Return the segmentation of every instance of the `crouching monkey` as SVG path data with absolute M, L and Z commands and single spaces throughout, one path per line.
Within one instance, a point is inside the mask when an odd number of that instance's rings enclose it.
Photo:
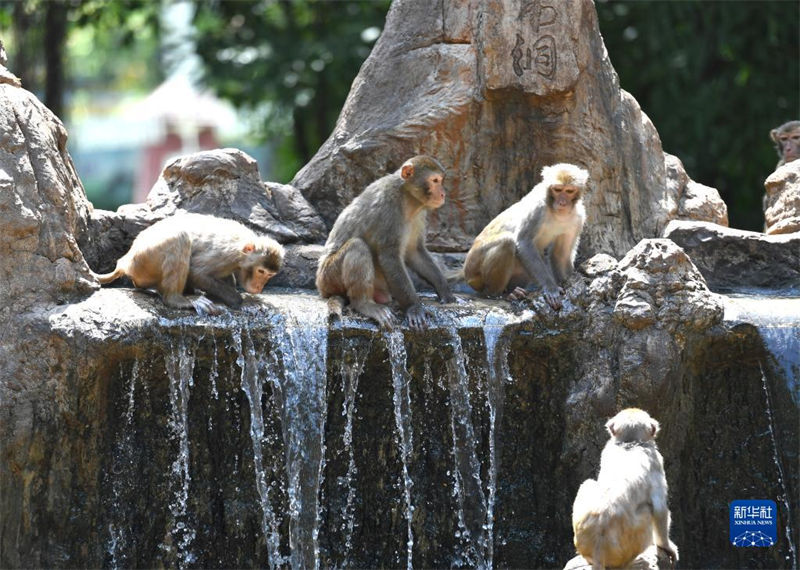
M 573 271 L 574 259 L 586 215 L 582 200 L 588 179 L 588 172 L 577 166 L 563 163 L 543 168 L 541 181 L 527 195 L 494 218 L 476 238 L 465 260 L 463 275 L 470 287 L 483 294 L 493 296 L 511 292 L 511 299 L 517 299 L 527 294 L 523 288 L 533 281 L 541 286 L 546 300 L 553 309 L 558 310 L 562 307 L 561 297 L 565 293 L 557 284 L 566 280 Z M 546 263 L 543 256 L 549 247 L 550 263 Z
M 249 293 L 257 294 L 280 269 L 284 255 L 283 247 L 272 238 L 259 236 L 238 222 L 206 215 L 185 213 L 164 219 L 143 230 L 135 239 L 129 251 L 119 259 L 113 272 L 102 275 L 94 274 L 101 284 L 107 284 L 124 275 L 128 276 L 138 288 L 155 288 L 168 306 L 178 308 L 193 308 L 200 314 L 222 312 L 207 298 L 202 296 L 192 301 L 183 295 L 188 291 L 202 291 L 212 299 L 220 301 L 233 308 L 238 308 L 242 303 L 242 297 L 236 288 L 236 281 Z
M 431 157 L 419 155 L 407 160 L 399 170 L 372 183 L 342 211 L 333 226 L 318 265 L 316 285 L 321 296 L 333 300 L 329 304 L 334 313 L 340 314 L 346 297 L 353 310 L 378 322 L 381 327 L 392 327 L 393 315 L 386 305 L 394 297 L 405 312 L 411 328 L 421 328 L 427 324 L 427 316 L 408 273 L 407 266 L 433 286 L 442 302 L 453 302 L 455 298 L 450 290 L 446 279 L 426 249 L 425 240 L 426 212 L 443 206 L 445 201 L 444 170 L 440 163 Z
M 678 558 L 678 549 L 669 538 L 670 514 L 667 503 L 667 485 L 662 458 L 654 441 L 660 425 L 643 410 L 631 408 L 622 411 L 605 424 L 611 436 L 602 453 L 598 480 L 586 479 L 579 489 L 574 502 L 572 517 L 575 546 L 579 554 L 592 563 L 593 570 L 609 567 L 625 567 L 653 543 L 669 554 L 673 567 Z

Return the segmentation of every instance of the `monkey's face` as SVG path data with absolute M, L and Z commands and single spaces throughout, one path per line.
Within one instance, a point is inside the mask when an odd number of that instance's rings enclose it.
M 555 184 L 550 186 L 549 191 L 550 204 L 554 211 L 558 213 L 563 213 L 571 211 L 575 201 L 580 195 L 580 190 L 577 186 L 570 184 Z
M 423 182 L 423 186 L 426 196 L 426 206 L 432 209 L 436 209 L 442 206 L 445 202 L 445 189 L 443 185 L 444 175 L 438 172 L 431 173 L 428 173 Z
M 260 265 L 256 265 L 251 267 L 242 267 L 239 273 L 239 281 L 247 292 L 253 294 L 257 294 L 261 293 L 267 282 L 278 272 Z
M 776 142 L 779 146 L 780 153 L 786 163 L 793 161 L 800 158 L 800 128 L 796 128 L 776 135 Z

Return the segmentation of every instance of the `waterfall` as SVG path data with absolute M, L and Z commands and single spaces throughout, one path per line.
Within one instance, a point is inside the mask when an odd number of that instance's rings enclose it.
M 109 525 L 109 538 L 106 550 L 110 568 L 119 568 L 130 567 L 132 563 L 128 560 L 127 549 L 131 538 L 127 530 L 131 527 L 128 520 L 117 520 L 122 518 L 126 510 L 122 508 L 126 501 L 128 495 L 136 489 L 135 482 L 132 478 L 136 452 L 133 439 L 133 419 L 135 408 L 135 393 L 140 367 L 139 360 L 134 360 L 129 376 L 126 398 L 126 406 L 122 428 L 117 435 L 115 442 L 109 478 L 111 487 L 111 511 L 112 521 Z
M 791 568 L 798 569 L 797 548 L 792 539 L 793 533 L 793 519 L 790 507 L 790 496 L 785 472 L 781 458 L 781 444 L 775 430 L 775 409 L 765 368 L 771 371 L 784 382 L 791 399 L 791 415 L 795 415 L 800 403 L 800 299 L 735 295 L 723 297 L 725 304 L 725 320 L 734 323 L 748 323 L 755 326 L 768 354 L 768 361 L 761 363 L 761 378 L 774 464 L 777 471 L 781 492 L 777 499 L 785 511 L 786 526 L 784 530 L 791 555 Z
M 185 568 L 197 560 L 191 549 L 196 533 L 191 522 L 192 517 L 188 511 L 188 502 L 191 477 L 189 470 L 190 459 L 188 425 L 188 405 L 193 379 L 195 356 L 188 346 L 185 334 L 181 334 L 179 338 L 172 343 L 170 351 L 166 355 L 166 369 L 169 380 L 170 415 L 168 424 L 171 438 L 177 443 L 178 452 L 171 468 L 170 484 L 173 490 L 173 498 L 169 505 L 169 510 L 171 515 L 170 526 L 161 548 L 168 553 L 177 555 L 177 567 Z
M 342 389 L 344 396 L 342 414 L 345 418 L 345 426 L 343 436 L 343 446 L 348 458 L 348 464 L 346 476 L 339 482 L 339 486 L 345 488 L 346 496 L 346 502 L 340 514 L 343 521 L 343 527 L 345 531 L 344 558 L 346 567 L 352 552 L 352 540 L 355 523 L 355 512 L 356 490 L 354 482 L 357 472 L 355 461 L 353 442 L 353 422 L 356 406 L 359 379 L 364 367 L 371 348 L 371 343 L 364 345 L 360 343 L 355 339 L 344 339 L 343 351 L 341 362 Z
M 497 348 L 506 325 L 510 321 L 505 313 L 490 311 L 485 317 L 483 328 L 486 358 L 486 403 L 489 413 L 489 479 L 485 526 L 488 538 L 487 566 L 493 567 L 494 527 L 494 510 L 496 502 L 498 466 L 497 457 L 497 432 L 502 416 L 504 398 L 503 383 L 509 378 L 507 357 L 509 348 L 505 345 L 499 359 L 497 353 Z
M 285 566 L 286 560 L 280 555 L 280 544 L 279 523 L 272 505 L 263 458 L 263 442 L 265 435 L 262 405 L 263 387 L 259 372 L 258 360 L 251 336 L 247 328 L 232 330 L 233 345 L 237 353 L 237 363 L 241 371 L 241 386 L 248 400 L 250 411 L 250 433 L 252 444 L 256 488 L 261 502 L 261 530 L 266 542 L 269 566 L 273 569 Z
M 402 468 L 404 511 L 407 524 L 407 553 L 406 568 L 410 570 L 414 567 L 412 559 L 414 542 L 412 524 L 414 507 L 412 503 L 412 492 L 413 482 L 409 473 L 410 456 L 413 449 L 413 431 L 411 413 L 411 400 L 408 374 L 406 370 L 406 363 L 407 357 L 402 332 L 396 329 L 385 333 L 385 337 L 391 363 L 395 425 Z
M 453 357 L 448 363 L 448 385 L 450 405 L 450 423 L 453 442 L 454 478 L 454 491 L 458 504 L 458 538 L 464 550 L 462 553 L 463 559 L 454 561 L 456 566 L 486 568 L 491 566 L 491 541 L 486 524 L 487 516 L 487 503 L 481 480 L 481 465 L 476 448 L 477 439 L 473 425 L 473 413 L 470 398 L 469 379 L 465 362 L 465 355 L 460 336 L 455 328 L 449 327 L 444 330 L 448 337 L 448 341 L 453 350 Z

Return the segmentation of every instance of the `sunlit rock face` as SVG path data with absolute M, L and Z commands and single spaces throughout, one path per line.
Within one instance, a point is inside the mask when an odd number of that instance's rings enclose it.
M 592 1 L 559 2 L 514 0 L 439 2 L 400 0 L 393 3 L 382 34 L 355 81 L 334 132 L 313 159 L 297 175 L 292 182 L 319 210 L 329 227 L 346 204 L 374 179 L 397 168 L 409 157 L 420 152 L 438 157 L 447 169 L 448 203 L 431 215 L 428 242 L 435 249 L 446 251 L 466 250 L 477 233 L 502 210 L 528 192 L 539 181 L 541 167 L 560 162 L 576 163 L 589 170 L 591 190 L 586 199 L 588 220 L 581 242 L 581 257 L 601 252 L 620 257 L 641 239 L 658 237 L 669 220 L 681 218 L 727 223 L 726 207 L 715 190 L 690 181 L 678 159 L 664 156 L 657 131 L 632 96 L 621 89 L 600 34 Z
M 780 167 L 765 180 L 764 210 L 765 220 L 765 234 L 783 234 L 800 232 L 800 161 L 796 160 Z

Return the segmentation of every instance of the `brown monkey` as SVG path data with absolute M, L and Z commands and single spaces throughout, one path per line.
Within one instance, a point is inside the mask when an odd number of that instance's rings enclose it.
M 777 165 L 779 167 L 800 158 L 800 121 L 795 120 L 787 122 L 780 126 L 770 131 L 770 138 L 775 143 L 775 147 L 780 159 Z
M 394 297 L 405 312 L 412 328 L 421 328 L 427 323 L 426 314 L 406 268 L 411 268 L 434 287 L 441 301 L 452 303 L 455 299 L 442 272 L 430 256 L 425 244 L 425 225 L 427 211 L 441 207 L 445 202 L 444 170 L 440 163 L 431 157 L 420 155 L 407 160 L 399 170 L 372 183 L 341 212 L 333 226 L 318 265 L 316 285 L 323 298 L 332 298 L 334 312 L 339 313 L 346 297 L 355 311 L 377 321 L 381 326 L 390 327 L 394 321 L 391 312 L 385 305 Z
M 527 294 L 522 287 L 532 282 L 538 282 L 549 305 L 556 310 L 561 309 L 563 290 L 557 285 L 569 277 L 573 270 L 574 258 L 586 215 L 582 200 L 588 179 L 588 172 L 577 166 L 563 163 L 543 168 L 541 181 L 527 195 L 494 218 L 476 238 L 465 260 L 463 275 L 470 287 L 483 294 L 498 295 L 511 290 L 511 299 L 517 299 Z M 546 263 L 542 255 L 550 247 L 550 264 Z
M 630 563 L 649 546 L 654 543 L 668 554 L 673 565 L 678 561 L 678 549 L 669 538 L 670 514 L 667 503 L 667 485 L 662 458 L 654 441 L 660 424 L 642 409 L 629 408 L 620 412 L 605 424 L 611 436 L 603 451 L 597 480 L 587 479 L 579 489 L 574 502 L 572 517 L 575 547 L 582 556 L 592 563 L 593 570 L 609 567 L 623 567 Z
M 186 290 L 198 290 L 236 309 L 242 304 L 242 298 L 231 276 L 250 293 L 260 293 L 268 280 L 276 274 L 282 265 L 284 253 L 283 247 L 271 238 L 257 235 L 240 223 L 207 215 L 185 213 L 164 219 L 143 230 L 135 239 L 129 251 L 119 260 L 113 272 L 95 276 L 104 285 L 124 275 L 128 276 L 138 288 L 156 288 L 168 306 L 179 308 L 195 308 L 198 313 L 217 313 L 221 310 L 205 297 L 191 300 L 183 296 Z

